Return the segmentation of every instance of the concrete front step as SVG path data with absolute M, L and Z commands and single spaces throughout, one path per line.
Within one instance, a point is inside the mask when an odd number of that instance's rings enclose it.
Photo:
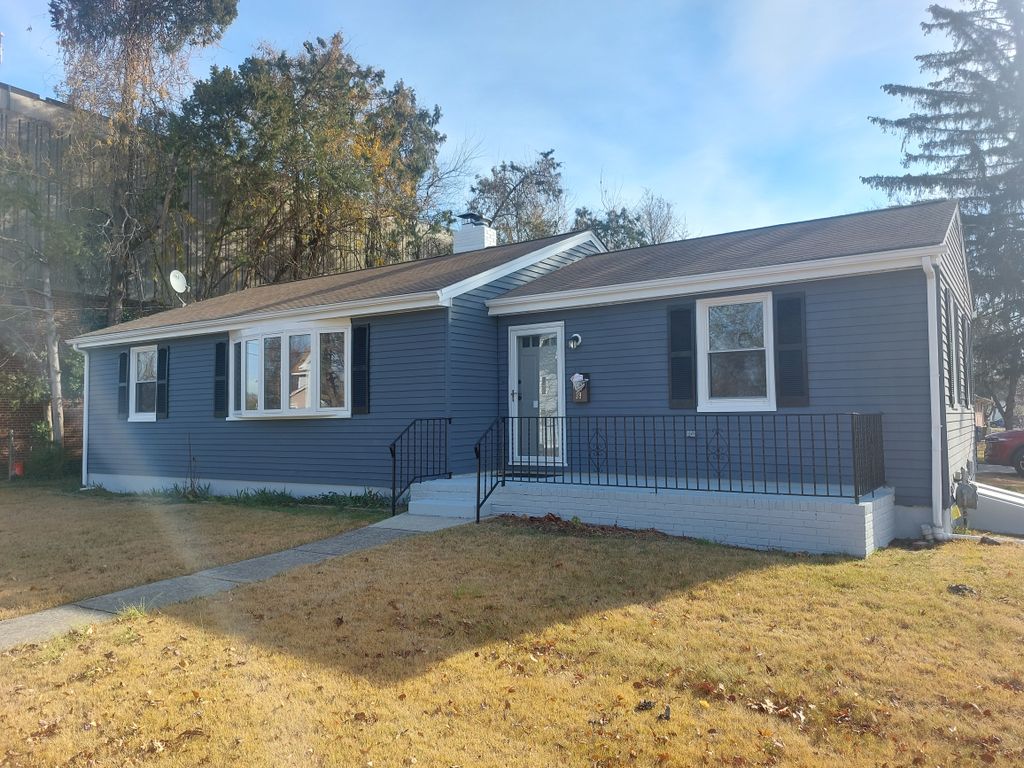
M 467 501 L 453 494 L 451 499 L 428 498 L 424 499 L 413 495 L 408 508 L 408 514 L 413 515 L 433 516 L 466 519 L 475 519 L 476 514 L 475 501 Z

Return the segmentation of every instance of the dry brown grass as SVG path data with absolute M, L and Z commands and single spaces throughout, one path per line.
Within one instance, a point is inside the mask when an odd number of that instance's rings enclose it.
M 755 553 L 656 537 L 588 537 L 539 532 L 496 522 L 446 531 L 302 569 L 260 584 L 0 656 L 0 766 L 140 764 L 282 766 L 555 766 L 825 765 L 866 766 L 1010 765 L 1024 762 L 1024 607 L 1020 579 L 1024 548 L 957 543 L 922 552 L 887 550 L 862 561 Z M 957 597 L 946 590 L 952 582 L 969 584 L 977 594 Z
M 209 502 L 195 503 L 171 503 L 158 498 L 117 496 L 105 493 L 66 491 L 53 484 L 0 485 L 0 620 L 65 603 L 298 545 L 363 525 L 377 518 L 364 511 L 337 512 L 328 508 L 271 509 Z

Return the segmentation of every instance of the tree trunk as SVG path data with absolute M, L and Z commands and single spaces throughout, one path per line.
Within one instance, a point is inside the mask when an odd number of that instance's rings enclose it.
M 1008 430 L 1016 428 L 1016 414 L 1017 395 L 1021 376 L 1018 374 L 1014 374 L 1008 378 L 1008 389 L 1003 409 L 1004 428 Z
M 59 352 L 59 337 L 56 323 L 49 264 L 44 261 L 42 265 L 43 301 L 48 380 L 50 393 L 50 419 L 54 444 L 59 447 L 64 447 L 64 413 Z

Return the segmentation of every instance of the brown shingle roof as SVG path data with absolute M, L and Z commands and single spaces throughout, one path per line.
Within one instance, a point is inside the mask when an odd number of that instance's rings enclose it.
M 436 291 L 571 237 L 575 232 L 536 240 L 367 269 L 290 282 L 260 286 L 208 299 L 102 329 L 79 337 L 83 339 L 110 334 L 237 318 L 250 314 L 304 309 L 350 302 L 365 301 Z
M 578 289 L 594 288 L 669 278 L 682 277 L 934 245 L 942 243 L 957 208 L 957 201 L 946 200 L 870 211 L 696 238 L 626 250 L 598 253 L 503 294 L 500 299 L 538 295 Z

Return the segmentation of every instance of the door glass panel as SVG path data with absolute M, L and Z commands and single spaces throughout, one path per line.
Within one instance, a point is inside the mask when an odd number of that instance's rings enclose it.
M 560 383 L 558 377 L 559 352 L 557 334 L 550 333 L 525 335 L 521 336 L 517 349 L 517 366 L 518 382 L 516 403 L 518 419 L 515 438 L 517 453 L 520 457 L 555 459 L 560 457 L 563 427 L 559 414 Z
M 311 338 L 309 334 L 302 334 L 289 336 L 289 409 L 306 409 L 310 407 L 310 396 Z

